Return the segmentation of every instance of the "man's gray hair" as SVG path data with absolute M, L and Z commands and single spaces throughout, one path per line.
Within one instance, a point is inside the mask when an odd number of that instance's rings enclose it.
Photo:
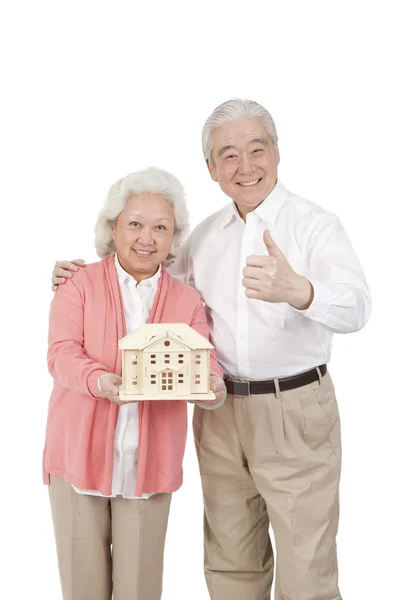
M 237 98 L 226 101 L 217 107 L 208 118 L 202 130 L 202 141 L 204 158 L 208 161 L 212 162 L 212 132 L 227 123 L 234 122 L 248 118 L 261 118 L 265 125 L 267 131 L 270 135 L 274 144 L 277 144 L 278 138 L 275 123 L 270 113 L 263 106 L 252 100 L 245 100 Z
M 173 206 L 174 210 L 175 226 L 171 250 L 166 260 L 168 261 L 174 258 L 188 230 L 189 221 L 184 188 L 177 178 L 169 172 L 153 167 L 130 174 L 120 179 L 111 186 L 103 207 L 98 216 L 95 228 L 95 247 L 99 258 L 105 258 L 115 253 L 115 247 L 112 235 L 115 224 L 127 201 L 135 195 L 148 193 L 161 196 Z

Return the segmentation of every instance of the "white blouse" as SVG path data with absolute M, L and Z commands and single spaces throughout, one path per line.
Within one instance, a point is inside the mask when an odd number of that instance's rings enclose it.
M 115 497 L 119 495 L 128 499 L 146 499 L 153 494 L 144 494 L 138 498 L 134 493 L 137 479 L 138 453 L 138 403 L 130 403 L 120 406 L 114 441 L 114 461 L 112 487 L 112 495 L 106 497 Z M 139 283 L 121 267 L 115 254 L 115 263 L 123 301 L 127 333 L 131 332 L 139 326 L 146 323 L 154 300 L 161 272 L 161 267 L 151 278 L 143 280 Z M 103 496 L 95 490 L 80 489 L 73 486 L 77 493 L 90 495 Z

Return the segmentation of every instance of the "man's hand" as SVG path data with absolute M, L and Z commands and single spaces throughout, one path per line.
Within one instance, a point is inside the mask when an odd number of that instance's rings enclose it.
M 120 405 L 126 404 L 127 402 L 120 399 L 119 394 L 119 387 L 122 382 L 122 377 L 112 373 L 108 373 L 100 377 L 98 384 L 103 397 L 107 398 L 111 402 Z
M 84 260 L 80 259 L 76 259 L 72 261 L 57 261 L 54 266 L 52 276 L 52 291 L 57 291 L 59 285 L 65 283 L 66 279 L 73 277 L 73 272 L 78 270 L 78 268 L 86 266 Z
M 246 289 L 246 297 L 274 303 L 286 302 L 295 308 L 301 310 L 307 309 L 312 303 L 314 290 L 307 278 L 296 273 L 289 264 L 285 256 L 272 239 L 269 230 L 265 230 L 263 237 L 269 256 L 262 256 L 252 255 L 248 257 L 246 262 L 247 266 L 243 270 L 243 277 L 242 284 Z

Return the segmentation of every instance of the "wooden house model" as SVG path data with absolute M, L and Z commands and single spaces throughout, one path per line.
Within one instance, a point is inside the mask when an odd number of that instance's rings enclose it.
M 208 340 L 186 324 L 175 323 L 171 324 L 146 324 L 142 325 L 119 341 L 119 348 L 122 352 L 122 384 L 120 388 L 120 400 L 210 400 L 215 399 L 215 395 L 210 389 L 210 351 L 213 347 Z

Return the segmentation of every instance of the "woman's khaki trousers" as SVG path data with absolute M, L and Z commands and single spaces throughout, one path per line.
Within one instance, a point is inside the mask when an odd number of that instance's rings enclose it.
M 171 494 L 157 494 L 146 500 L 98 497 L 76 493 L 72 486 L 59 477 L 51 476 L 49 491 L 55 534 L 63 600 L 148 600 L 160 600 L 162 591 L 163 557 Z

